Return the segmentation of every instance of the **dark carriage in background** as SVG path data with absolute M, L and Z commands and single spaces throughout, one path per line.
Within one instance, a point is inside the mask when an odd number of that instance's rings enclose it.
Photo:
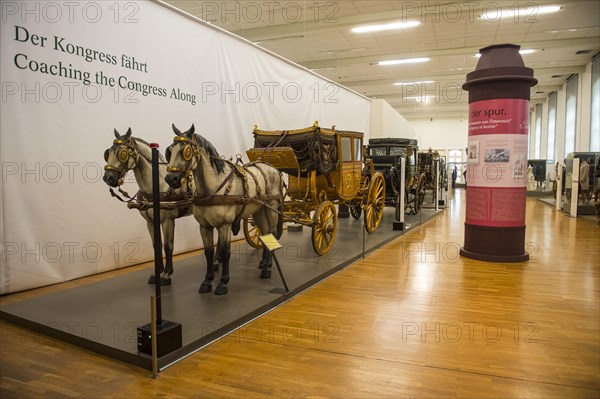
M 528 167 L 531 166 L 536 184 L 536 189 L 541 190 L 545 189 L 545 185 L 547 170 L 547 159 L 530 159 L 526 162 L 528 163 Z
M 418 162 L 419 158 L 418 143 L 416 139 L 396 138 L 377 138 L 369 140 L 366 157 L 372 161 L 374 169 L 384 175 L 386 184 L 386 190 L 385 205 L 396 209 L 396 220 L 400 220 L 400 211 L 415 215 L 420 212 L 425 194 L 426 176 L 420 169 Z M 405 209 L 401 211 L 400 193 L 402 189 L 401 174 L 401 158 L 405 158 Z
M 447 188 L 447 178 L 446 163 L 444 157 L 440 156 L 439 152 L 430 149 L 425 152 L 419 152 L 418 156 L 419 174 L 425 174 L 426 179 L 425 184 L 425 190 L 435 191 L 438 187 L 440 191 Z M 436 183 L 436 169 L 435 165 L 439 161 L 439 175 Z
M 364 211 L 364 227 L 368 233 L 373 233 L 379 225 L 383 212 L 386 192 L 384 175 L 376 172 L 370 162 L 363 162 L 363 133 L 357 132 L 320 128 L 316 122 L 313 126 L 304 129 L 277 131 L 266 131 L 255 128 L 253 132 L 255 141 L 254 147 L 246 152 L 250 160 L 266 162 L 288 175 L 288 184 L 287 193 L 283 206 L 283 214 L 286 220 L 312 227 L 312 246 L 319 255 L 324 255 L 331 249 L 337 231 L 337 211 L 335 206 L 343 204 L 349 206 L 352 216 L 358 219 Z M 259 233 L 251 220 L 244 220 L 244 232 L 249 245 L 258 246 L 257 237 Z

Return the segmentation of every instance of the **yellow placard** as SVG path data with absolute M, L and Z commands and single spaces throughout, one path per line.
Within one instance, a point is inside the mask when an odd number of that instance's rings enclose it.
M 265 234 L 267 235 L 263 235 L 259 236 L 259 239 L 266 248 L 271 252 L 276 250 L 282 248 L 282 246 L 277 240 L 274 236 L 273 234 Z

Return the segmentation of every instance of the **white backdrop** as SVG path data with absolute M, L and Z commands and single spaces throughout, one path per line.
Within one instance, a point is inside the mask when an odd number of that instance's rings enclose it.
M 309 126 L 318 119 L 321 126 L 368 132 L 370 109 L 369 100 L 276 57 L 242 40 L 186 17 L 161 4 L 150 2 L 3 2 L 2 9 L 0 73 L 2 84 L 0 155 L 2 166 L 2 181 L 0 195 L 0 235 L 1 247 L 0 294 L 51 284 L 152 259 L 151 245 L 142 216 L 110 197 L 107 187 L 102 180 L 103 153 L 112 143 L 114 127 L 122 133 L 131 127 L 135 136 L 160 143 L 162 151 L 172 140 L 171 122 L 183 130 L 194 123 L 198 132 L 210 140 L 223 155 L 233 156 L 253 146 L 252 130 L 255 123 L 263 129 L 291 129 Z M 176 253 L 202 247 L 195 219 L 188 218 L 176 222 Z M 128 81 L 154 86 L 159 90 L 145 96 L 140 92 L 127 88 Z M 131 195 L 136 191 L 132 175 L 124 187 Z M 128 68 L 122 61 L 135 57 L 137 69 Z M 176 90 L 189 95 L 180 100 Z

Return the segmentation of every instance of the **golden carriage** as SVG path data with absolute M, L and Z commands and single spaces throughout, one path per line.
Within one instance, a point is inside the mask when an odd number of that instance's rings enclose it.
M 328 253 L 332 246 L 337 232 L 337 217 L 336 205 L 344 204 L 351 208 L 355 217 L 364 211 L 364 226 L 367 232 L 373 233 L 379 225 L 382 217 L 385 201 L 385 180 L 382 174 L 374 171 L 373 162 L 363 163 L 363 133 L 355 132 L 321 128 L 316 121 L 313 126 L 304 129 L 281 131 L 263 131 L 255 127 L 253 132 L 255 140 L 254 148 L 246 151 L 250 161 L 260 161 L 268 163 L 289 176 L 287 193 L 284 203 L 283 213 L 286 220 L 312 227 L 312 244 L 315 252 L 321 255 Z M 244 233 L 249 244 L 255 247 L 261 246 L 258 240 L 259 233 L 250 219 L 244 221 Z

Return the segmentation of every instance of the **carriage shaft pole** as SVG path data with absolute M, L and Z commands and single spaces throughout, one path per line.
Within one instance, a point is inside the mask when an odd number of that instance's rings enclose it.
M 155 143 L 151 144 L 152 152 L 152 183 L 153 205 L 153 224 L 154 234 L 155 286 L 156 308 L 156 325 L 161 326 L 163 322 L 162 320 L 161 291 L 160 277 L 163 269 L 162 250 L 161 228 L 160 219 L 160 199 L 159 176 L 159 159 L 158 144 Z

